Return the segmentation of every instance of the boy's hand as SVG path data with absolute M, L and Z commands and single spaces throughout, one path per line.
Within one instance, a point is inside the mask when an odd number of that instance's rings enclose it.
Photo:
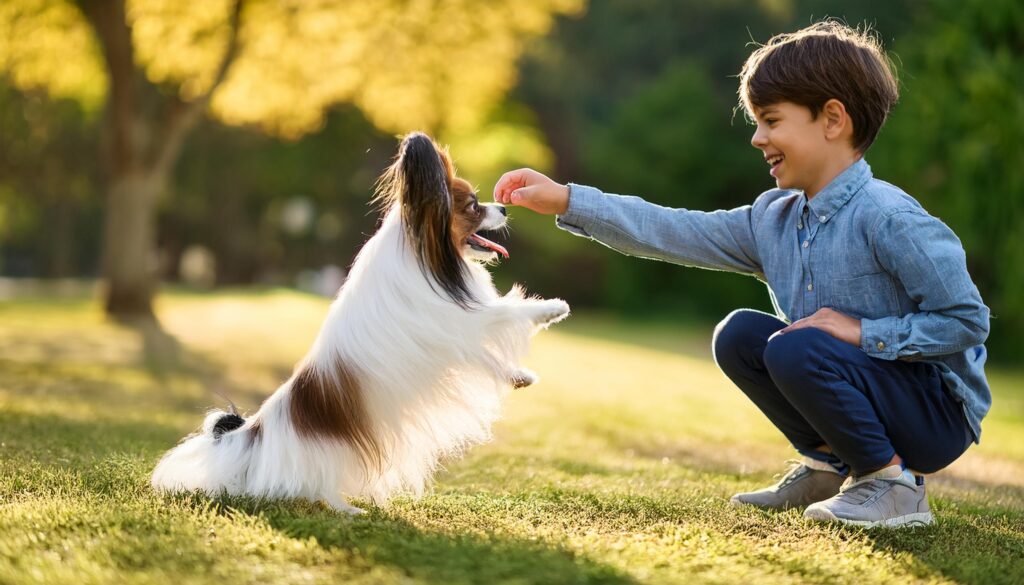
M 543 214 L 563 214 L 567 211 L 569 200 L 569 190 L 568 186 L 557 183 L 546 176 L 532 169 L 524 168 L 505 173 L 498 181 L 494 189 L 494 200 L 499 203 L 522 206 L 535 212 Z
M 802 328 L 811 327 L 820 329 L 837 339 L 859 347 L 861 342 L 861 324 L 859 320 L 826 307 L 820 309 L 812 315 L 796 321 L 775 333 L 769 338 Z

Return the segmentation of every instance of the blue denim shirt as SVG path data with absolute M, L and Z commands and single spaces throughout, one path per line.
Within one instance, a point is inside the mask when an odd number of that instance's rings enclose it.
M 691 266 L 750 274 L 766 283 L 778 318 L 797 321 L 825 306 L 861 320 L 861 349 L 872 357 L 887 360 L 924 360 L 937 366 L 947 389 L 961 403 L 976 443 L 980 437 L 980 423 L 992 404 L 984 369 L 990 313 L 968 273 L 963 248 L 953 231 L 898 187 L 873 178 L 869 165 L 862 159 L 847 168 L 809 202 L 802 191 L 773 189 L 762 194 L 751 204 L 734 209 L 707 212 L 661 207 L 636 197 L 605 194 L 591 187 L 571 184 L 568 211 L 555 219 L 560 228 L 598 241 L 624 254 Z

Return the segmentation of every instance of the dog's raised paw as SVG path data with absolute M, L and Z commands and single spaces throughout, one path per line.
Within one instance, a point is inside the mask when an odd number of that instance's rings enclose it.
M 535 384 L 539 379 L 536 374 L 529 370 L 525 369 L 521 369 L 513 374 L 511 381 L 513 388 L 517 389 L 526 387 Z
M 570 306 L 564 300 L 558 299 L 550 299 L 543 302 L 543 311 L 538 322 L 546 326 L 561 321 L 569 315 L 570 311 Z

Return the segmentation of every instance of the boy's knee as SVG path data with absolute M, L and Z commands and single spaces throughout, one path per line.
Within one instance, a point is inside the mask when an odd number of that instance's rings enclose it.
M 749 328 L 746 322 L 750 319 L 744 315 L 747 311 L 740 309 L 732 312 L 716 325 L 713 333 L 712 348 L 715 360 L 721 365 L 722 360 L 728 360 L 736 354 L 737 348 L 741 346 Z
M 812 357 L 818 353 L 817 345 L 824 341 L 820 337 L 829 335 L 819 329 L 811 328 L 802 328 L 772 338 L 768 343 L 763 354 L 764 363 L 769 373 L 780 389 L 791 388 L 796 389 L 809 386 L 806 381 L 814 366 Z
M 726 316 L 715 328 L 712 341 L 712 348 L 715 361 L 723 369 L 730 369 L 737 363 L 737 359 L 747 351 L 755 346 L 763 345 L 774 326 L 770 321 L 775 319 L 769 315 L 755 311 L 744 309 L 738 309 Z

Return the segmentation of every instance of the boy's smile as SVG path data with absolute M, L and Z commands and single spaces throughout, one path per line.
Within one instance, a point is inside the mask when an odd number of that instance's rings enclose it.
M 765 160 L 779 188 L 803 190 L 808 198 L 812 198 L 843 170 L 860 157 L 848 139 L 836 140 L 835 132 L 831 131 L 829 111 L 821 111 L 817 117 L 812 117 L 810 108 L 791 102 L 781 102 L 754 108 L 757 127 L 750 143 L 763 152 Z M 841 132 L 841 138 L 846 138 L 847 132 Z

